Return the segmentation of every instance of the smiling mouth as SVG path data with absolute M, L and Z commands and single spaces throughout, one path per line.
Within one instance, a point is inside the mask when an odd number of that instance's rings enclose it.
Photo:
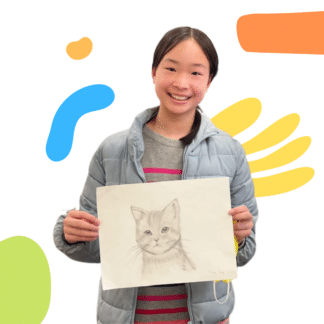
M 169 93 L 168 94 L 169 96 L 174 99 L 180 101 L 185 101 L 190 99 L 191 97 L 180 96 L 176 96 Z

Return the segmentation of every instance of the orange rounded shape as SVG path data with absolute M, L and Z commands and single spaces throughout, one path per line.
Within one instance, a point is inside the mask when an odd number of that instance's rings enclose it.
M 80 60 L 85 58 L 91 53 L 93 46 L 92 42 L 88 37 L 84 37 L 79 40 L 74 42 L 69 43 L 66 48 L 66 51 L 69 56 L 70 57 L 75 60 Z
M 317 12 L 288 13 L 270 14 L 253 14 L 240 17 L 237 22 L 237 33 L 239 42 L 244 51 L 250 52 L 273 53 L 310 54 L 324 54 L 324 10 Z

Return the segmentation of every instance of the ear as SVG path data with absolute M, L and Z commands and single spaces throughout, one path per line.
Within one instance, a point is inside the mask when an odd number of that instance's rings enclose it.
M 131 210 L 134 217 L 136 221 L 138 221 L 142 219 L 143 217 L 147 215 L 147 211 L 146 211 L 143 209 L 136 207 L 131 206 Z
M 175 220 L 178 216 L 180 211 L 180 207 L 179 204 L 178 199 L 174 199 L 170 204 L 166 206 L 163 212 L 167 215 L 167 217 L 171 219 L 171 220 Z
M 152 76 L 153 82 L 155 85 L 156 77 L 156 68 L 152 68 Z

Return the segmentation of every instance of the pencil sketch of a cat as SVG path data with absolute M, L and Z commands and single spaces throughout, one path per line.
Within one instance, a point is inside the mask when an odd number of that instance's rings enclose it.
M 131 206 L 131 210 L 136 222 L 136 240 L 143 257 L 143 265 L 142 274 L 143 278 L 151 277 L 155 274 L 160 273 L 170 272 L 170 269 L 175 270 L 195 270 L 195 266 L 188 256 L 183 247 L 181 238 L 180 223 L 180 207 L 177 199 L 175 199 L 170 203 L 161 211 L 147 211 L 141 208 Z

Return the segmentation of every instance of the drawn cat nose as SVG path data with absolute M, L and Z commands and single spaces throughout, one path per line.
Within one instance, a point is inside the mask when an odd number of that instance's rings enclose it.
M 156 239 L 153 240 L 157 241 L 160 240 L 158 239 L 160 238 Z

